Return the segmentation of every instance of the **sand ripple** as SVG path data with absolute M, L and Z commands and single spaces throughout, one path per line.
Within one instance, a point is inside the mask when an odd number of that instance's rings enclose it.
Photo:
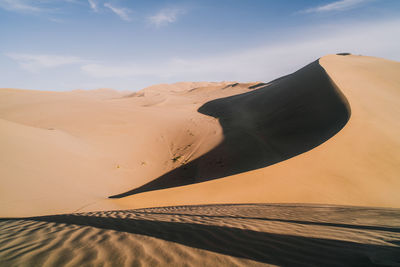
M 223 205 L 183 206 L 117 211 L 107 211 L 4 220 L 0 221 L 0 266 L 247 266 L 268 265 L 291 266 L 400 266 L 400 213 L 398 209 L 367 208 L 335 206 L 246 204 L 244 205 Z

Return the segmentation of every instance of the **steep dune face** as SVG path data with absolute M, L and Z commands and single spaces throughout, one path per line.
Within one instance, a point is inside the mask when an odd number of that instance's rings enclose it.
M 339 131 L 346 123 L 350 115 L 350 108 L 347 101 L 327 75 L 318 62 L 314 62 L 298 71 L 251 92 L 210 101 L 201 106 L 198 111 L 203 114 L 217 118 L 223 130 L 224 139 L 218 146 L 199 158 L 174 170 L 143 186 L 123 194 L 112 196 L 114 198 L 121 197 L 142 192 L 196 183 L 232 175 L 268 166 L 292 157 L 311 149 L 325 141 Z
M 153 205 L 198 204 L 202 203 L 275 202 L 292 203 L 297 202 L 400 207 L 400 196 L 398 192 L 400 181 L 398 175 L 400 171 L 400 120 L 400 112 L 398 108 L 400 100 L 400 63 L 376 58 L 357 56 L 338 56 L 332 55 L 321 58 L 319 63 L 347 98 L 351 111 L 351 117 L 347 125 L 334 136 L 324 143 L 305 153 L 273 165 L 259 169 L 189 186 L 140 194 L 115 201 L 120 205 L 141 207 L 153 199 Z M 339 94 L 337 99 L 344 99 Z M 241 99 L 241 95 L 233 98 Z

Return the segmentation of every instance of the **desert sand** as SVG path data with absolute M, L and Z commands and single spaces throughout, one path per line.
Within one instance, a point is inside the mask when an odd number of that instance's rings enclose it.
M 72 266 L 97 265 L 103 262 L 110 265 L 184 265 L 189 263 L 195 266 L 268 264 L 290 266 L 311 265 L 394 266 L 399 263 L 400 189 L 400 63 L 378 58 L 350 55 L 328 55 L 291 74 L 267 83 L 205 82 L 186 82 L 152 86 L 133 93 L 123 93 L 109 89 L 88 91 L 52 92 L 0 88 L 0 216 L 7 219 L 0 221 L 0 263 L 18 266 L 31 263 L 41 266 L 67 264 Z M 283 203 L 279 205 L 269 205 L 261 203 Z
M 208 266 L 398 266 L 400 258 L 400 218 L 398 209 L 369 208 L 337 206 L 252 204 L 228 205 L 181 206 L 132 210 L 106 211 L 28 218 L 24 219 L 0 221 L 0 262 L 5 266 Z
M 219 83 L 183 83 L 153 86 L 134 93 L 125 95 L 109 89 L 89 91 L 53 92 L 7 89 L 0 89 L 0 139 L 2 150 L 0 161 L 1 183 L 0 216 L 33 216 L 84 211 L 194 204 L 227 203 L 308 203 L 400 207 L 400 178 L 400 128 L 398 103 L 400 98 L 400 63 L 371 57 L 329 55 L 292 74 L 266 84 L 259 83 L 241 84 L 231 82 Z M 111 196 L 124 197 L 117 199 L 107 199 Z

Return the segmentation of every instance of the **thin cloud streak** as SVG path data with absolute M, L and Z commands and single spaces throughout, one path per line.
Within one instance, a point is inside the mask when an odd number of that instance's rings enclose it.
M 93 77 L 98 78 L 120 78 L 132 76 L 149 75 L 155 74 L 154 69 L 150 69 L 133 64 L 121 65 L 113 65 L 115 66 L 109 65 L 99 64 L 93 63 L 95 64 L 86 64 L 81 66 L 81 70 L 85 73 Z M 155 71 L 158 72 L 160 71 Z
M 99 11 L 98 9 L 97 2 L 94 0 L 88 0 L 88 3 L 90 7 L 94 12 L 98 12 Z
M 119 8 L 114 6 L 109 3 L 104 3 L 104 6 L 108 8 L 117 15 L 123 20 L 126 21 L 131 21 L 131 17 L 130 19 L 129 13 L 131 13 L 131 10 L 126 8 Z
M 45 11 L 45 9 L 33 4 L 31 1 L 17 0 L 0 0 L 0 8 L 10 11 L 25 13 L 39 13 Z
M 182 9 L 178 8 L 166 8 L 168 9 L 163 9 L 154 15 L 148 17 L 148 20 L 150 24 L 156 26 L 156 27 L 160 27 L 174 22 L 177 21 L 179 15 L 183 14 L 186 12 Z
M 370 2 L 372 0 L 339 0 L 341 1 L 336 1 L 331 3 L 303 10 L 302 13 L 318 13 L 323 12 L 338 11 L 342 11 L 347 10 L 366 3 L 366 2 Z
M 78 64 L 84 64 L 90 62 L 87 60 L 85 60 L 79 57 L 73 56 L 55 55 L 33 54 L 8 53 L 7 53 L 6 56 L 12 59 L 18 63 L 20 67 L 28 71 L 33 72 L 37 72 L 43 69 L 48 68 L 53 68 L 65 65 Z

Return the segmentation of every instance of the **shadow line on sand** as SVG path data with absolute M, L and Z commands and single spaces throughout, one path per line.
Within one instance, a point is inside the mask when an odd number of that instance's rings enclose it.
M 400 233 L 400 227 L 391 227 L 381 226 L 363 225 L 349 224 L 339 223 L 321 222 L 313 221 L 295 220 L 275 218 L 257 217 L 232 216 L 222 215 L 193 214 L 177 213 L 155 212 L 150 212 L 132 211 L 133 214 L 141 214 L 148 215 L 146 214 L 167 215 L 171 215 L 175 216 L 177 215 L 182 216 L 211 218 L 232 219 L 260 220 L 275 222 L 296 223 L 294 224 L 312 225 L 334 227 L 363 230 L 384 231 L 398 233 Z
M 237 257 L 248 259 L 264 263 L 286 266 L 388 266 L 400 260 L 398 242 L 393 242 L 393 246 L 364 244 L 348 241 L 279 234 L 222 226 L 209 225 L 193 223 L 172 222 L 137 219 L 103 217 L 74 215 L 56 215 L 30 218 L 23 219 L 38 221 L 70 224 L 93 227 L 148 236 L 222 254 Z
M 202 156 L 155 179 L 139 187 L 120 194 L 114 195 L 108 198 L 120 198 L 144 192 L 186 185 L 212 180 L 268 166 L 283 161 L 312 149 L 326 141 L 342 129 L 350 118 L 351 111 L 348 101 L 317 61 L 316 61 L 294 73 L 277 79 L 256 90 L 242 94 L 214 100 L 206 103 L 198 109 L 200 113 L 217 118 L 223 130 L 224 140 L 216 147 Z

